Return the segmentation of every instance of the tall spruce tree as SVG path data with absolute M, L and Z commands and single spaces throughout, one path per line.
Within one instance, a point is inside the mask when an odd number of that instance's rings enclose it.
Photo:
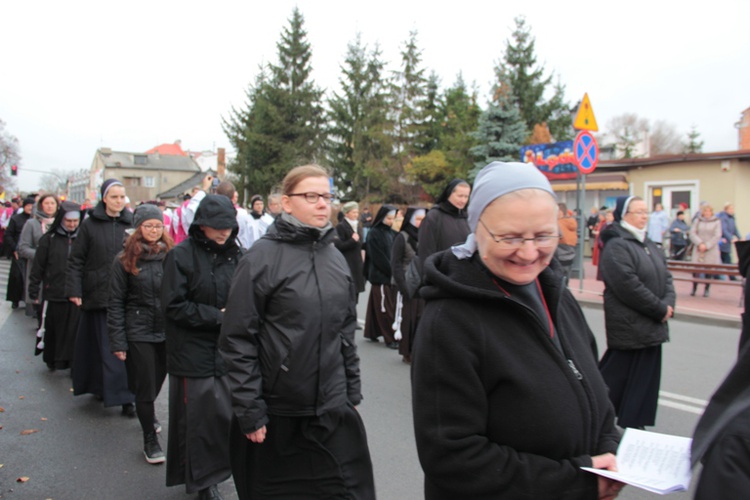
M 387 92 L 382 80 L 383 64 L 378 46 L 368 54 L 367 47 L 362 43 L 360 33 L 349 45 L 340 81 L 341 93 L 334 93 L 328 102 L 328 148 L 329 162 L 333 169 L 335 183 L 342 198 L 360 200 L 369 198 L 371 189 L 376 190 L 384 181 L 379 174 L 384 161 L 391 155 L 391 144 L 387 132 L 389 128 L 387 117 Z
M 495 161 L 520 161 L 520 149 L 529 133 L 524 121 L 513 99 L 512 87 L 508 81 L 502 81 L 495 93 L 496 98 L 481 114 L 475 137 L 479 143 L 470 150 L 476 160 L 474 169 L 469 173 L 469 179 L 473 180 L 480 170 L 489 163 Z
M 262 76 L 248 92 L 248 108 L 242 111 L 232 110 L 228 119 L 224 119 L 224 129 L 231 142 L 243 145 L 230 168 L 238 174 L 250 192 L 267 194 L 278 184 L 289 169 L 303 163 L 319 161 L 322 157 L 324 116 L 321 102 L 323 93 L 312 80 L 310 62 L 312 51 L 304 27 L 304 18 L 296 7 L 289 22 L 289 26 L 283 30 L 281 39 L 277 44 L 278 64 L 269 64 L 267 77 L 264 71 Z
M 545 99 L 545 93 L 551 84 L 553 76 L 544 77 L 544 67 L 538 67 L 535 51 L 535 41 L 524 17 L 515 18 L 516 27 L 512 34 L 512 40 L 507 40 L 503 61 L 494 69 L 499 80 L 502 76 L 507 78 L 513 91 L 512 100 L 517 106 L 528 130 L 532 131 L 535 125 L 546 122 L 555 141 L 567 140 L 573 136 L 571 109 L 564 99 L 564 86 L 559 82 L 553 86 L 553 95 L 549 100 Z

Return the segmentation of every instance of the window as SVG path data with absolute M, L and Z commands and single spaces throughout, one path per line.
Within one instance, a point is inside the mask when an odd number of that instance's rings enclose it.
M 144 177 L 143 179 L 143 183 L 144 187 L 151 188 L 155 187 L 155 178 L 153 177 Z
M 140 178 L 138 177 L 124 177 L 123 182 L 124 186 L 129 187 L 135 187 L 140 186 Z
M 146 165 L 147 161 L 147 156 L 145 155 L 135 155 L 134 158 L 134 164 L 137 165 Z

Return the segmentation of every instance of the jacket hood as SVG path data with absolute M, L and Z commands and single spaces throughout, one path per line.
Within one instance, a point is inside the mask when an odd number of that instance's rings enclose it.
M 106 206 L 102 200 L 89 213 L 90 216 L 96 219 L 105 221 L 109 221 L 113 219 L 113 218 L 106 214 Z M 127 208 L 123 208 L 119 216 L 114 218 L 116 220 L 124 223 L 128 225 L 132 225 L 133 217 L 131 212 Z
M 236 218 L 237 212 L 230 199 L 222 195 L 207 194 L 201 201 L 196 211 L 190 230 L 197 226 L 205 226 L 217 229 L 225 229 L 230 228 L 238 230 L 238 224 Z

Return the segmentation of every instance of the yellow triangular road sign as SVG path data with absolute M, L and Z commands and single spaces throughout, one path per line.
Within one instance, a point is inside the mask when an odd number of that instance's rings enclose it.
M 577 114 L 573 124 L 573 127 L 578 130 L 598 131 L 598 127 L 589 98 L 587 93 L 585 93 Z

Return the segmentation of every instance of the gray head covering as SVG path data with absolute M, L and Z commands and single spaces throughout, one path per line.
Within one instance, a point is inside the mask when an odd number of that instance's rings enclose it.
M 512 192 L 527 189 L 538 189 L 548 192 L 556 201 L 556 196 L 547 178 L 533 164 L 523 163 L 516 163 L 492 162 L 483 168 L 476 177 L 468 206 L 468 222 L 471 232 L 464 244 L 452 247 L 452 252 L 460 259 L 470 258 L 477 250 L 475 234 L 480 216 L 486 207 L 498 198 Z
M 152 204 L 145 203 L 138 206 L 135 211 L 133 217 L 134 227 L 138 227 L 144 222 L 148 220 L 155 219 L 161 221 L 163 224 L 163 214 L 160 208 Z
M 345 203 L 342 208 L 342 212 L 345 214 L 351 211 L 357 209 L 358 211 L 359 207 L 358 203 L 354 201 L 350 201 L 350 202 Z

